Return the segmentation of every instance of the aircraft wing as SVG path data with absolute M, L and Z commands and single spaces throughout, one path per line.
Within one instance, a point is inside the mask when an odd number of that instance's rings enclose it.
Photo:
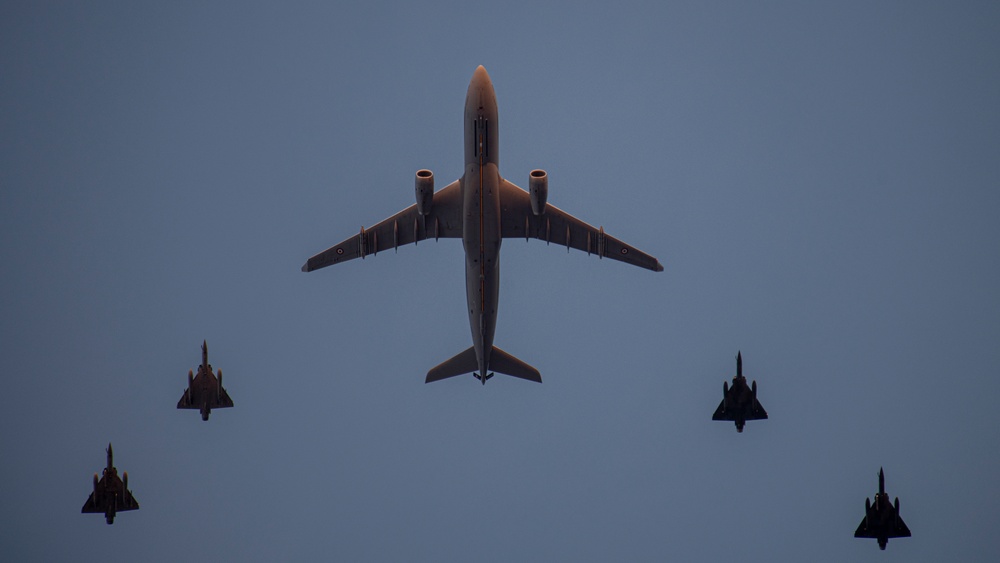
M 601 258 L 605 257 L 659 272 L 663 270 L 663 266 L 653 257 L 605 233 L 602 228 L 596 228 L 580 220 L 550 204 L 546 204 L 543 214 L 539 216 L 534 215 L 531 208 L 530 196 L 527 191 L 506 180 L 502 180 L 500 196 L 501 210 L 501 233 L 503 238 L 532 238 L 594 254 Z
M 202 403 L 201 394 L 202 387 L 201 382 L 204 377 L 203 371 L 199 368 L 198 372 L 193 379 L 190 386 L 186 388 L 177 404 L 177 409 L 199 409 Z
M 109 480 L 108 475 L 103 475 L 100 480 L 97 487 L 97 491 L 92 491 L 90 495 L 80 511 L 83 513 L 106 513 L 108 503 L 115 503 L 115 511 L 125 511 L 138 509 L 139 505 L 132 495 L 130 491 L 125 490 L 123 495 L 115 495 L 107 493 L 109 490 L 118 491 L 124 490 L 124 484 L 120 477 L 115 475 Z
M 363 258 L 370 254 L 431 238 L 462 238 L 462 203 L 461 180 L 456 180 L 433 195 L 433 203 L 429 215 L 422 216 L 417 213 L 416 204 L 410 206 L 396 214 L 367 229 L 362 228 L 361 232 L 310 258 L 302 268 L 305 273 L 359 257 Z
M 861 538 L 865 538 L 876 537 L 868 528 L 866 525 L 867 521 L 867 518 L 863 518 L 861 522 L 855 532 L 854 537 Z
M 768 415 L 766 411 L 762 406 L 759 401 L 754 398 L 753 401 L 753 407 L 747 415 L 746 420 L 760 420 L 767 419 Z
M 212 406 L 212 408 L 223 408 L 232 407 L 235 405 L 225 389 L 221 387 L 221 391 L 217 404 Z
M 725 413 L 723 409 L 724 407 L 725 400 L 719 402 L 720 403 L 718 407 L 712 416 L 712 420 L 733 420 L 731 413 Z

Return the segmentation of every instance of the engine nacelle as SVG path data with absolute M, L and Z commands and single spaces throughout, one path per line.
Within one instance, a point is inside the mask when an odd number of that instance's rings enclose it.
M 546 206 L 547 196 L 547 173 L 543 170 L 537 169 L 531 171 L 529 177 L 529 191 L 532 211 L 535 216 L 543 215 Z
M 417 207 L 418 214 L 425 216 L 430 215 L 433 205 L 434 180 L 432 171 L 424 169 L 416 171 L 415 183 L 415 187 Z

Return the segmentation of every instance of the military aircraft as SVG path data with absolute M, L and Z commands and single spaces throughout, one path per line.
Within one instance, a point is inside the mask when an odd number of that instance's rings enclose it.
M 737 374 L 733 379 L 733 384 L 731 389 L 724 380 L 724 398 L 713 415 L 712 420 L 719 420 L 734 421 L 738 432 L 742 432 L 746 421 L 753 420 L 768 419 L 767 413 L 757 399 L 756 394 L 757 389 L 755 380 L 748 389 L 745 378 L 742 374 L 742 361 L 741 354 L 738 350 L 737 361 Z
M 493 345 L 498 306 L 499 254 L 502 238 L 533 238 L 631 264 L 654 271 L 663 271 L 663 266 L 653 257 L 547 203 L 547 173 L 543 170 L 530 171 L 527 192 L 499 174 L 498 109 L 493 85 L 484 67 L 478 66 L 467 90 L 464 113 L 464 175 L 439 191 L 434 192 L 434 175 L 429 169 L 417 170 L 415 180 L 416 203 L 377 224 L 310 258 L 301 269 L 306 272 L 427 239 L 462 238 L 466 257 L 466 292 L 473 346 L 430 370 L 425 379 L 427 383 L 470 373 L 484 384 L 496 372 L 540 383 L 542 378 L 536 369 Z
M 203 341 L 202 352 L 202 361 L 196 376 L 189 369 L 188 380 L 188 385 L 177 405 L 177 409 L 200 409 L 203 421 L 207 421 L 212 408 L 226 408 L 235 406 L 233 402 L 226 391 L 222 386 L 222 373 L 220 368 L 217 373 L 217 377 L 213 374 L 212 367 L 208 362 L 207 341 Z
M 93 479 L 94 489 L 82 508 L 81 513 L 105 513 L 107 524 L 112 525 L 117 511 L 137 510 L 140 506 L 128 488 L 128 473 L 124 472 L 122 478 L 118 477 L 117 470 L 113 465 L 113 452 L 110 442 L 107 449 L 107 465 L 100 480 L 95 472 Z
M 884 487 L 884 472 L 880 467 L 879 478 L 879 490 L 872 503 L 866 496 L 865 507 L 865 517 L 855 532 L 854 536 L 860 538 L 876 538 L 881 549 L 885 551 L 889 538 L 910 537 L 911 533 L 899 515 L 899 501 L 897 496 L 894 505 L 890 503 Z

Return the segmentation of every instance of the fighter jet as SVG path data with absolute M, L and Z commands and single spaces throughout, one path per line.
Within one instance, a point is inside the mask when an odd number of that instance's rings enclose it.
M 473 346 L 429 370 L 425 383 L 470 373 L 483 384 L 496 372 L 540 383 L 542 378 L 536 369 L 493 345 L 498 306 L 499 272 L 499 252 L 502 240 L 508 238 L 532 238 L 620 261 L 658 272 L 664 270 L 658 260 L 555 207 L 547 202 L 547 173 L 540 169 L 531 171 L 528 177 L 528 192 L 503 178 L 499 171 L 498 109 L 493 85 L 484 67 L 478 66 L 467 90 L 464 112 L 464 175 L 434 193 L 434 174 L 428 169 L 417 170 L 415 180 L 416 203 L 377 224 L 310 258 L 301 269 L 307 272 L 430 238 L 462 238 L 466 259 L 466 292 Z
M 122 478 L 118 477 L 117 470 L 113 465 L 113 454 L 110 442 L 107 449 L 107 465 L 100 480 L 95 472 L 93 479 L 94 489 L 82 508 L 81 513 L 105 513 L 107 525 L 112 525 L 117 511 L 139 510 L 139 505 L 128 488 L 128 473 L 124 472 Z
M 865 507 L 865 516 L 853 536 L 860 538 L 876 538 L 881 549 L 885 551 L 889 538 L 910 537 L 911 533 L 899 515 L 899 501 L 897 496 L 894 505 L 890 503 L 884 487 L 884 472 L 880 467 L 879 478 L 879 490 L 872 503 L 866 496 Z
M 742 374 L 742 361 L 741 354 L 738 350 L 737 361 L 737 374 L 733 379 L 733 384 L 731 388 L 724 381 L 724 396 L 722 401 L 711 419 L 734 421 L 738 432 L 742 433 L 746 420 L 754 420 L 767 419 L 768 415 L 756 397 L 757 388 L 755 380 L 748 389 L 745 378 Z
M 226 391 L 222 386 L 222 374 L 221 369 L 217 371 L 218 376 L 213 375 L 212 367 L 208 362 L 207 341 L 203 341 L 202 352 L 202 361 L 196 376 L 189 369 L 188 380 L 188 385 L 177 405 L 177 409 L 200 409 L 203 421 L 207 421 L 212 408 L 226 408 L 235 406 L 233 402 Z

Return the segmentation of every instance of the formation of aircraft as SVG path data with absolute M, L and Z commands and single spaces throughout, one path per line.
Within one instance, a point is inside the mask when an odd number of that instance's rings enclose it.
M 222 385 L 222 372 L 220 368 L 217 372 L 217 377 L 213 372 L 212 367 L 208 362 L 207 341 L 203 341 L 202 350 L 202 361 L 196 376 L 189 369 L 188 380 L 188 385 L 177 405 L 177 409 L 196 409 L 200 410 L 203 421 L 208 421 L 212 408 L 226 408 L 233 407 L 234 403 Z
M 93 491 L 81 509 L 81 513 L 104 513 L 108 525 L 113 524 L 116 513 L 124 511 L 136 510 L 140 507 L 128 487 L 128 473 L 124 472 L 122 478 L 118 477 L 117 469 L 113 466 L 113 452 L 111 442 L 106 450 L 107 456 L 107 465 L 103 471 L 103 475 L 99 478 L 96 472 L 93 477 Z
M 548 178 L 544 170 L 530 171 L 527 192 L 501 176 L 499 170 L 498 108 L 493 85 L 484 67 L 479 65 L 475 70 L 466 95 L 464 117 L 464 175 L 434 193 L 434 176 L 430 170 L 417 170 L 415 182 L 416 203 L 371 227 L 310 258 L 301 269 L 307 272 L 430 238 L 462 238 L 466 260 L 466 296 L 473 346 L 429 370 L 425 383 L 471 373 L 483 384 L 496 372 L 540 383 L 541 377 L 538 370 L 493 345 L 499 294 L 499 252 L 503 238 L 537 239 L 659 272 L 664 269 L 657 259 L 572 216 L 547 202 Z
M 889 496 L 885 493 L 884 474 L 883 469 L 880 467 L 879 478 L 879 489 L 874 498 L 873 502 L 866 497 L 865 502 L 865 516 L 855 532 L 854 536 L 858 538 L 876 538 L 881 550 L 885 550 L 889 539 L 893 538 L 910 537 L 911 533 L 899 514 L 899 500 L 897 496 L 894 504 L 889 502 Z
M 746 379 L 742 374 L 742 361 L 741 352 L 738 351 L 737 360 L 737 373 L 733 380 L 732 388 L 724 381 L 724 394 L 723 399 L 713 415 L 712 420 L 735 421 L 737 432 L 742 433 L 746 421 L 767 419 L 768 415 L 757 399 L 757 390 L 756 381 L 752 381 L 752 386 L 748 387 Z
M 540 383 L 539 370 L 494 346 L 499 290 L 499 249 L 504 238 L 533 238 L 659 272 L 664 269 L 657 259 L 547 203 L 548 179 L 546 171 L 538 169 L 529 173 L 527 191 L 499 175 L 498 109 L 493 85 L 483 65 L 475 70 L 467 92 L 464 111 L 464 175 L 435 193 L 433 172 L 422 168 L 415 173 L 415 204 L 308 259 L 301 271 L 307 272 L 430 238 L 462 238 L 466 261 L 466 294 L 473 345 L 428 371 L 425 384 L 470 373 L 484 385 L 496 372 Z M 128 487 L 128 473 L 118 478 L 110 442 L 103 476 L 94 475 L 94 489 L 81 510 L 85 513 L 104 513 L 109 526 L 117 513 L 140 508 Z M 202 361 L 196 376 L 189 369 L 188 384 L 176 408 L 200 410 L 203 421 L 207 421 L 212 409 L 235 406 L 222 384 L 221 369 L 215 375 L 208 361 L 207 341 L 202 342 Z M 912 534 L 899 516 L 899 499 L 890 504 L 884 489 L 884 472 L 879 470 L 879 490 L 872 504 L 866 497 L 866 514 L 854 537 L 877 538 L 880 549 L 885 549 L 889 538 L 908 537 Z M 741 434 L 747 421 L 769 418 L 757 397 L 756 380 L 749 387 L 742 373 L 742 354 L 737 352 L 737 372 L 731 387 L 724 381 L 723 399 L 711 419 L 733 421 Z

